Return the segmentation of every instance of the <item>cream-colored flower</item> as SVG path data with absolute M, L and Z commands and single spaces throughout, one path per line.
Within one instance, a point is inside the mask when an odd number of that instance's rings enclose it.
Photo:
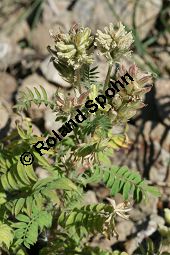
M 129 33 L 125 30 L 125 26 L 121 23 L 118 24 L 118 28 L 115 28 L 113 24 L 111 23 L 110 22 L 109 27 L 104 27 L 104 32 L 97 30 L 95 44 L 98 48 L 100 50 L 101 54 L 105 56 L 110 64 L 112 64 L 116 61 L 119 61 L 122 57 L 130 55 L 131 51 L 129 49 L 134 40 L 133 39 L 132 32 L 129 32 Z
M 54 36 L 53 34 L 53 37 L 55 41 L 55 47 L 56 51 L 53 51 L 54 55 L 55 60 L 60 62 L 60 61 L 73 67 L 75 70 L 79 68 L 84 64 L 91 64 L 93 63 L 93 59 L 92 55 L 89 51 L 90 46 L 92 43 L 94 38 L 91 35 L 91 31 L 89 28 L 85 28 L 81 27 L 82 28 L 73 27 L 69 33 L 67 34 L 61 33 L 61 32 Z
M 107 199 L 111 204 L 114 210 L 114 213 L 121 217 L 122 218 L 127 220 L 128 218 L 129 220 L 129 215 L 125 214 L 131 210 L 133 209 L 131 208 L 129 208 L 130 203 L 121 203 L 117 205 L 116 204 L 115 200 L 108 198 Z

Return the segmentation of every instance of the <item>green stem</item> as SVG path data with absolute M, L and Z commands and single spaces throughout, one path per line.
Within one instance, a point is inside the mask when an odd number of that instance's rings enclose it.
M 76 72 L 76 73 L 77 78 L 76 85 L 78 89 L 80 94 L 82 93 L 80 82 L 81 81 L 80 70 L 79 68 Z
M 112 69 L 112 65 L 110 63 L 109 65 L 107 75 L 105 81 L 104 87 L 103 88 L 103 92 L 105 92 L 105 91 L 108 87 L 110 81 L 110 77 Z

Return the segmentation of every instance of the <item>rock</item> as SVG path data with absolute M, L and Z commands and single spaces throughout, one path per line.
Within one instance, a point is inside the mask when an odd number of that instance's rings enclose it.
M 1 88 L 0 96 L 0 100 L 1 98 L 7 101 L 12 104 L 13 94 L 16 90 L 17 88 L 17 84 L 15 78 L 9 74 L 4 72 L 0 73 L 0 78 L 1 76 L 0 83 L 0 90 Z
M 135 9 L 135 1 L 113 0 L 114 1 L 109 0 L 107 1 L 95 0 L 93 1 L 79 0 L 75 6 L 73 13 L 74 13 L 75 21 L 83 25 L 92 27 L 93 32 L 97 29 L 102 28 L 106 25 L 111 22 L 113 23 L 117 23 L 117 21 L 121 21 L 128 26 L 132 28 L 133 22 L 132 17 L 135 15 L 135 22 L 138 33 L 141 39 L 145 37 L 152 28 L 155 22 L 162 5 L 162 0 L 146 1 L 138 2 Z M 136 10 L 136 16 L 133 11 Z
M 153 214 L 152 216 L 151 214 L 150 220 L 147 225 L 147 227 L 140 226 L 145 229 L 143 229 L 140 231 L 138 230 L 136 237 L 132 239 L 126 241 L 125 246 L 127 251 L 129 255 L 134 254 L 134 251 L 138 248 L 140 243 L 142 243 L 143 240 L 150 236 L 157 230 L 158 224 L 162 224 L 164 222 L 163 218 L 155 214 Z
M 42 60 L 42 56 L 37 55 L 36 51 L 30 48 L 25 48 L 23 49 L 22 50 L 22 56 L 21 65 L 19 69 L 19 74 L 22 78 L 23 75 L 24 77 L 30 74 L 30 69 L 32 74 L 33 73 L 36 72 L 39 67 Z
M 7 123 L 7 122 L 9 118 L 9 111 L 5 105 L 4 102 L 3 104 L 1 100 L 0 105 L 0 114 L 1 118 L 0 121 L 1 119 L 0 124 L 0 129 L 4 128 Z
M 159 142 L 152 140 L 152 143 L 148 143 L 148 149 L 147 156 L 147 160 L 150 165 L 149 177 L 151 181 L 155 182 L 157 183 L 166 181 L 167 171 L 169 162 L 170 154 L 169 152 L 162 148 L 161 141 L 162 137 L 160 137 L 160 141 Z M 153 153 L 152 151 L 154 150 L 154 154 L 152 157 L 152 159 L 149 159 L 150 155 Z M 168 139 L 167 142 L 168 144 Z M 152 162 L 149 162 L 150 161 Z
M 133 142 L 131 143 L 135 142 L 137 133 L 138 131 L 138 129 L 134 126 L 130 124 L 128 126 L 128 132 L 127 133 L 130 140 L 131 141 Z
M 161 9 L 162 5 L 162 1 L 160 0 L 155 0 L 151 1 L 142 1 L 141 3 L 139 0 L 137 5 L 136 12 L 136 17 L 135 21 L 138 34 L 141 39 L 145 38 L 145 36 L 149 33 L 153 26 Z M 131 1 L 131 7 L 129 3 L 129 14 L 127 10 L 124 10 L 124 11 L 129 18 L 131 19 L 131 23 L 130 26 L 132 26 L 132 22 L 133 22 L 131 17 L 135 14 L 133 12 L 134 10 L 136 1 Z M 124 2 L 123 0 L 121 1 Z
M 104 238 L 102 237 L 104 236 L 102 236 L 98 234 L 99 235 L 95 235 L 92 242 L 91 241 L 91 246 L 94 247 L 98 247 L 103 250 L 105 250 L 111 252 L 112 252 L 112 248 L 111 247 L 113 244 L 113 242 L 116 243 L 116 240 L 113 241 L 111 238 L 111 240 Z
M 99 186 L 99 187 L 96 188 L 96 192 L 98 199 L 103 199 L 109 196 L 109 189 L 108 188 Z
M 70 4 L 70 1 L 68 0 L 62 0 L 56 1 L 51 0 L 44 2 L 44 9 L 42 17 L 43 19 L 43 23 L 51 25 L 50 26 L 50 28 L 55 30 L 55 26 L 59 26 L 65 31 L 69 31 L 70 27 L 72 24 L 74 19 L 74 15 L 67 9 Z
M 47 93 L 49 101 L 50 99 L 51 101 L 52 97 L 56 91 L 56 87 L 53 85 L 49 83 L 42 77 L 35 73 L 29 76 L 25 79 L 24 79 L 22 84 L 20 88 L 19 87 L 19 91 L 26 91 L 27 86 L 34 94 L 35 95 L 34 89 L 32 88 L 36 87 L 39 91 L 40 89 L 39 85 L 43 86 Z M 44 114 L 47 109 L 47 107 L 43 104 L 39 107 L 32 103 L 31 107 L 28 111 L 28 112 L 30 116 L 33 121 L 36 120 L 40 119 L 44 117 Z M 18 99 L 18 94 L 17 97 Z
M 159 44 L 164 47 L 170 45 L 170 35 L 167 29 L 166 31 L 165 29 L 164 33 L 159 36 L 158 41 Z
M 97 204 L 98 203 L 95 192 L 90 190 L 86 192 L 84 199 L 85 204 Z
M 8 38 L 2 35 L 0 38 L 0 70 L 3 71 L 9 66 L 11 66 L 15 64 L 19 61 L 21 60 L 21 49 L 14 43 Z
M 49 57 L 45 59 L 41 64 L 40 68 L 42 72 L 42 73 L 48 81 L 52 82 L 63 87 L 68 88 L 70 87 L 70 84 L 62 79 L 62 78 L 59 74 L 59 73 L 54 67 L 52 62 L 50 62 L 50 57 Z
M 158 80 L 157 80 L 155 85 L 156 89 L 156 102 L 158 110 L 158 113 L 163 123 L 164 123 L 169 126 L 170 126 L 170 80 L 168 79 L 160 79 Z
M 129 213 L 131 219 L 136 222 L 141 223 L 145 217 L 145 213 L 140 210 L 137 208 L 133 208 Z
M 148 121 L 145 124 L 143 132 L 145 140 L 147 144 L 147 151 L 145 155 L 146 158 L 149 163 L 151 163 L 150 168 L 149 176 L 151 181 L 158 183 L 164 181 L 165 181 L 167 173 L 168 166 L 170 155 L 169 150 L 170 142 L 170 132 L 165 126 L 160 123 Z M 152 158 L 151 157 L 151 153 L 152 155 L 153 153 Z
M 137 233 L 137 237 L 136 237 L 138 241 L 138 243 L 141 243 L 145 238 L 150 236 L 157 230 L 158 226 L 158 224 L 162 224 L 164 221 L 165 220 L 161 217 L 155 214 L 151 215 L 151 216 L 146 229 L 144 229 L 141 231 Z
M 0 139 L 1 139 L 6 136 L 9 129 L 10 119 L 10 105 L 9 105 L 5 102 L 1 100 L 0 103 L 0 117 L 1 115 L 0 122 Z
M 168 184 L 169 177 L 167 177 L 168 171 L 168 167 L 170 155 L 169 149 L 170 143 L 170 133 L 169 128 L 162 124 L 155 121 L 146 121 L 142 127 L 142 123 L 137 123 L 137 127 L 129 125 L 128 136 L 132 144 L 128 147 L 130 148 L 123 153 L 121 151 L 117 152 L 114 161 L 115 164 L 120 166 L 125 165 L 129 167 L 129 169 L 138 170 L 141 174 L 143 173 L 145 178 L 149 179 L 153 182 L 155 182 L 162 185 L 162 182 Z
M 134 14 L 135 1 L 130 1 L 126 2 L 123 0 L 110 0 L 106 1 L 96 0 L 90 1 L 84 0 L 80 0 L 76 2 L 71 13 L 68 9 L 69 4 L 70 6 L 70 1 L 54 1 L 50 0 L 44 4 L 43 22 L 51 25 L 51 29 L 56 24 L 58 24 L 67 31 L 69 30 L 71 25 L 75 23 L 85 26 L 90 26 L 93 32 L 100 28 L 101 29 L 106 25 L 111 22 L 116 23 L 121 20 L 125 24 L 130 27 L 132 27 L 133 21 L 132 17 Z M 161 8 L 162 2 L 161 0 L 155 0 L 151 1 L 139 2 L 136 9 L 136 18 L 135 22 L 139 36 L 143 39 L 148 33 L 152 28 L 159 12 Z
M 82 25 L 83 26 L 90 26 L 93 32 L 95 32 L 97 23 L 99 28 L 100 27 L 102 22 L 102 26 L 111 16 L 111 9 L 110 11 L 107 7 L 107 4 L 105 4 L 105 1 L 100 1 L 100 5 L 98 0 L 90 1 L 83 0 L 79 0 L 76 4 L 73 11 L 73 14 L 77 23 Z M 107 10 L 107 15 L 103 15 Z M 96 14 L 96 13 L 98 13 L 97 17 Z M 104 16 L 104 20 L 103 18 Z
M 30 29 L 27 22 L 25 21 L 27 20 L 22 20 L 22 21 L 17 23 L 14 27 L 11 34 L 10 33 L 10 38 L 12 42 L 16 43 L 23 39 L 28 39 L 28 34 L 30 33 Z
M 163 51 L 156 53 L 156 55 L 157 59 L 158 57 L 157 64 L 159 67 L 160 72 L 163 78 L 169 79 L 170 65 L 170 56 L 168 52 L 169 51 Z M 170 46 L 169 49 L 170 51 Z M 155 52 L 155 49 L 154 50 Z
M 51 109 L 47 109 L 45 112 L 44 116 L 45 124 L 45 128 L 49 131 L 55 130 L 57 132 L 58 129 L 62 126 L 62 122 L 60 121 L 55 121 L 56 119 L 56 113 L 52 112 L 52 110 Z
M 139 246 L 138 241 L 135 237 L 134 239 L 127 240 L 125 244 L 126 251 L 127 251 L 129 255 L 132 255 L 133 253 L 137 248 Z
M 127 220 L 123 220 L 123 221 L 119 223 L 116 225 L 116 229 L 119 235 L 119 241 L 125 241 L 129 235 L 135 232 L 135 227 L 133 222 L 128 220 L 126 221 Z
M 48 177 L 49 177 L 49 173 L 45 170 L 40 167 L 37 167 L 36 169 L 36 173 L 39 179 L 44 179 Z
M 159 166 L 156 167 L 152 166 L 150 170 L 149 177 L 151 181 L 155 183 L 164 182 L 166 178 L 167 168 L 161 166 L 157 167 Z
M 139 205 L 140 210 L 146 215 L 144 216 L 148 216 L 152 214 L 156 214 L 157 212 L 157 208 L 158 198 L 153 196 L 150 196 L 150 200 L 149 197 L 147 201 L 142 201 Z
M 169 150 L 170 140 L 170 131 L 166 129 L 166 128 L 163 124 L 149 121 L 148 120 L 145 124 L 144 130 L 144 134 L 147 141 L 149 141 L 151 139 L 153 141 L 157 141 L 155 142 L 161 143 L 161 147 L 166 150 L 168 151 Z M 162 137 L 165 137 L 165 139 L 162 139 L 162 143 L 161 140 Z
M 37 52 L 43 55 L 47 55 L 48 53 L 47 46 L 53 43 L 53 41 L 49 34 L 49 32 L 50 26 L 46 24 L 39 23 L 38 26 L 35 27 L 32 32 L 29 39 L 30 39 L 30 41 L 35 50 L 37 50 Z
M 158 227 L 158 225 L 164 225 L 165 221 L 163 217 L 162 219 L 162 217 L 157 215 L 158 214 L 152 214 L 150 218 L 150 221 L 156 223 Z

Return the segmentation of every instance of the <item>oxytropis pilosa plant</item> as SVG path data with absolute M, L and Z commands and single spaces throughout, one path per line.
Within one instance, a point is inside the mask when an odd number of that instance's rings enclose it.
M 0 155 L 0 247 L 9 254 L 27 254 L 28 249 L 39 241 L 44 240 L 40 254 L 56 255 L 69 254 L 95 255 L 127 254 L 116 251 L 111 252 L 102 250 L 98 247 L 91 247 L 91 240 L 97 234 L 103 235 L 107 238 L 114 236 L 118 238 L 119 234 L 116 230 L 116 217 L 119 216 L 128 221 L 128 213 L 132 208 L 132 201 L 138 203 L 149 194 L 160 195 L 156 188 L 148 185 L 137 172 L 129 169 L 125 166 L 118 166 L 114 163 L 115 159 L 115 151 L 122 148 L 127 149 L 130 142 L 127 135 L 128 122 L 137 112 L 141 108 L 145 106 L 143 102 L 144 96 L 151 88 L 151 76 L 140 72 L 135 64 L 127 68 L 121 64 L 122 58 L 131 54 L 130 48 L 133 42 L 132 32 L 126 32 L 125 28 L 121 23 L 116 26 L 111 24 L 102 31 L 98 30 L 95 36 L 92 35 L 90 28 L 86 28 L 75 26 L 67 33 L 60 32 L 53 34 L 54 46 L 47 46 L 51 54 L 51 60 L 63 79 L 67 81 L 71 87 L 70 92 L 57 88 L 52 100 L 48 99 L 46 88 L 41 83 L 40 89 L 29 90 L 22 92 L 15 108 L 19 114 L 25 112 L 31 107 L 31 103 L 37 104 L 38 108 L 42 103 L 56 114 L 56 121 L 62 125 L 59 131 L 62 139 L 55 142 L 53 133 L 47 132 L 38 137 L 32 130 L 31 119 L 23 117 L 23 123 L 17 123 L 16 130 L 11 131 L 8 137 L 1 142 Z M 89 205 L 84 203 L 85 188 L 93 183 L 100 183 L 110 189 L 110 194 L 106 201 Z M 105 82 L 100 82 L 98 78 L 98 71 L 94 59 L 95 52 L 102 55 L 108 66 Z M 35 159 L 32 165 L 23 165 L 20 159 L 21 154 L 26 151 L 30 151 Z M 36 173 L 36 168 L 39 166 L 44 169 L 48 176 L 41 180 Z M 122 203 L 116 205 L 114 197 L 118 193 L 122 193 Z M 39 142 L 39 147 L 34 146 Z M 77 122 L 75 117 L 78 113 Z

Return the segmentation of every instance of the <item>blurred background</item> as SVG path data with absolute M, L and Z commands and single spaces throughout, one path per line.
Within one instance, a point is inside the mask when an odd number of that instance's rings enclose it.
M 18 117 L 12 110 L 12 106 L 16 103 L 18 92 L 28 87 L 30 88 L 44 86 L 50 98 L 59 85 L 67 90 L 68 84 L 63 81 L 51 63 L 47 46 L 53 44 L 49 31 L 55 33 L 59 27 L 66 32 L 76 23 L 90 27 L 94 33 L 98 28 L 103 29 L 109 22 L 116 23 L 120 21 L 126 26 L 127 30 L 132 30 L 134 35 L 133 54 L 132 58 L 123 60 L 127 64 L 135 62 L 143 71 L 151 72 L 154 76 L 154 87 L 144 100 L 148 107 L 143 108 L 130 123 L 129 134 L 131 145 L 128 150 L 116 152 L 115 164 L 126 165 L 133 169 L 138 170 L 143 177 L 160 188 L 162 194 L 161 198 L 151 198 L 148 202 L 137 205 L 131 213 L 130 221 L 117 221 L 117 228 L 120 235 L 119 242 L 115 239 L 107 240 L 97 236 L 92 243 L 106 249 L 125 249 L 132 255 L 137 246 L 148 237 L 152 238 L 156 246 L 160 237 L 156 228 L 164 219 L 163 214 L 164 208 L 170 208 L 170 0 L 54 0 L 0 0 L 0 139 L 7 135 L 15 126 L 15 121 Z M 32 106 L 26 115 L 32 118 L 35 132 L 39 133 L 52 129 L 56 125 L 54 115 L 45 108 Z M 87 190 L 86 199 L 90 203 L 104 200 L 108 195 L 107 189 L 100 185 L 92 187 Z M 101 82 L 105 78 L 107 67 L 103 60 L 97 55 Z M 122 197 L 116 196 L 117 202 L 121 201 Z M 37 170 L 38 175 L 42 175 L 41 170 Z M 164 248 L 170 251 L 170 245 Z

